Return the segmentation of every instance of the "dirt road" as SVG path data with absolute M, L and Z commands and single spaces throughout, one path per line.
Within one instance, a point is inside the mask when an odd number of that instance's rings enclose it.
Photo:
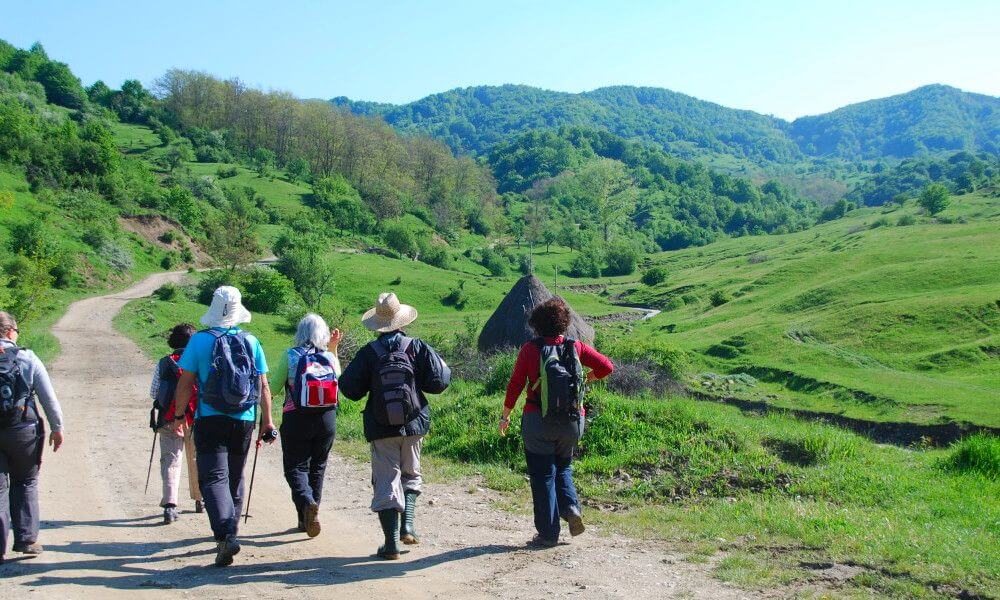
M 488 492 L 468 493 L 469 485 L 430 485 L 421 499 L 417 522 L 424 541 L 397 562 L 382 562 L 371 557 L 379 538 L 377 519 L 368 511 L 369 487 L 366 466 L 334 457 L 327 472 L 326 497 L 321 513 L 323 535 L 311 540 L 291 530 L 295 517 L 281 472 L 278 446 L 262 449 L 251 507 L 254 516 L 242 530 L 243 550 L 233 567 L 222 569 L 211 566 L 214 553 L 206 516 L 186 511 L 175 525 L 161 526 L 156 469 L 149 495 L 142 494 L 150 445 L 147 391 L 152 365 L 135 344 L 113 330 L 112 319 L 127 301 L 143 296 L 180 274 L 157 274 L 124 292 L 76 302 L 54 328 L 63 350 L 50 369 L 66 415 L 66 444 L 58 454 L 46 453 L 41 478 L 42 541 L 47 551 L 36 559 L 22 559 L 10 552 L 0 571 L 0 598 L 136 598 L 450 598 L 662 598 L 667 597 L 744 598 L 750 595 L 709 578 L 707 565 L 686 563 L 660 546 L 590 532 L 553 550 L 531 551 L 523 546 L 532 531 L 529 518 L 492 509 Z

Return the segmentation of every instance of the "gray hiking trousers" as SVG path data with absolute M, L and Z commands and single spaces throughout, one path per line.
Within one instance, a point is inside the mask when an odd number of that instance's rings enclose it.
M 8 531 L 13 530 L 14 543 L 32 543 L 38 541 L 39 526 L 38 478 L 42 452 L 45 445 L 44 429 L 40 421 L 23 423 L 7 428 L 0 428 L 0 556 L 4 555 L 7 548 Z
M 384 438 L 372 441 L 371 446 L 372 482 L 374 491 L 371 510 L 377 512 L 382 510 L 393 509 L 403 512 L 405 508 L 405 492 L 410 491 L 421 492 L 422 480 L 420 469 L 420 457 L 423 435 Z

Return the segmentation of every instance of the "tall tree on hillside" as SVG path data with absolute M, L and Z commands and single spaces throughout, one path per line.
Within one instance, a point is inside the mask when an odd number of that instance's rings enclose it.
M 256 227 L 248 212 L 234 209 L 222 217 L 214 219 L 205 229 L 211 232 L 207 239 L 207 250 L 218 265 L 224 267 L 231 273 L 241 266 L 246 265 L 256 260 L 260 255 L 262 250 L 256 236 Z
M 613 231 L 623 225 L 634 207 L 636 195 L 634 184 L 623 163 L 610 159 L 601 159 L 592 162 L 583 167 L 577 176 L 581 189 L 592 204 L 594 217 L 602 232 L 604 243 L 609 242 Z

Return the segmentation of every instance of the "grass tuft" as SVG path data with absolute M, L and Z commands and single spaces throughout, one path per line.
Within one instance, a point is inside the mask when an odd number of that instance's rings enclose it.
M 944 468 L 952 472 L 965 473 L 977 473 L 993 480 L 1000 480 L 1000 438 L 986 434 L 975 434 L 960 441 L 953 446 L 950 454 L 943 462 Z

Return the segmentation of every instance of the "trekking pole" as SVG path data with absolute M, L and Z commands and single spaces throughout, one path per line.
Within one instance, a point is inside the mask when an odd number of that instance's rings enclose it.
M 154 435 L 150 454 L 148 471 L 147 472 L 147 477 L 144 492 L 144 496 L 148 491 L 148 486 L 150 481 L 153 458 L 157 439 L 158 431 L 154 429 Z
M 245 524 L 248 522 L 250 501 L 251 500 L 253 487 L 258 454 L 261 444 L 261 440 L 257 439 L 255 446 L 255 452 L 249 489 L 247 497 L 245 517 Z

